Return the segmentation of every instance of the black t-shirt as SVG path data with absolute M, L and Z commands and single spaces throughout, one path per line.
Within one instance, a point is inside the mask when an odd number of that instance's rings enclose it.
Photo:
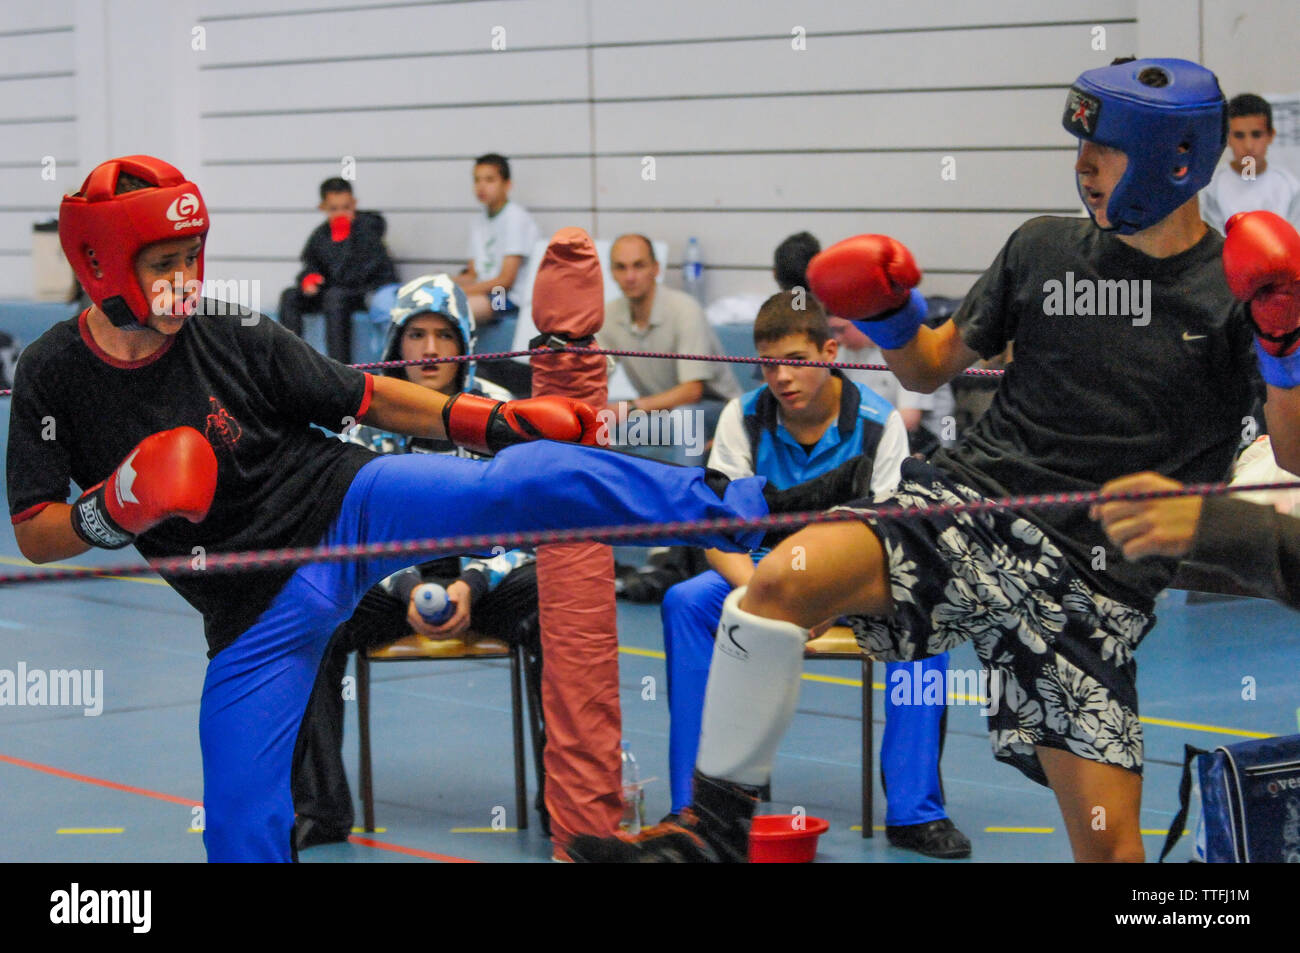
M 1043 217 L 1025 223 L 1011 237 L 953 317 L 966 344 L 986 359 L 1000 353 L 1014 340 L 1014 358 L 990 407 L 953 448 L 937 451 L 932 463 L 989 496 L 1096 490 L 1108 479 L 1150 469 L 1186 483 L 1226 480 L 1255 397 L 1262 392 L 1245 305 L 1230 296 L 1221 266 L 1222 237 L 1211 228 L 1194 247 L 1166 259 L 1151 258 L 1095 227 L 1090 220 Z M 1172 577 L 1177 561 L 1161 558 L 1125 561 L 1082 506 L 1033 509 L 1023 514 L 1047 531 L 1075 568 L 1096 590 L 1147 612 Z M 1117 313 L 1128 293 L 1128 314 Z M 1125 286 L 1101 285 L 1101 281 L 1123 281 Z
M 348 417 L 360 418 L 369 404 L 370 377 L 327 358 L 262 314 L 222 315 L 223 304 L 205 299 L 200 311 L 160 351 L 140 362 L 128 363 L 110 357 L 94 344 L 82 316 L 55 324 L 24 351 L 18 365 L 12 402 L 7 463 L 8 496 L 14 524 L 37 514 L 46 504 L 68 501 L 70 479 L 84 490 L 107 478 L 135 446 L 148 435 L 187 424 L 206 436 L 218 460 L 218 488 L 207 518 L 197 525 L 172 517 L 137 538 L 136 547 L 145 557 L 192 555 L 197 545 L 206 553 L 317 545 L 336 514 L 357 470 L 376 456 L 369 450 L 331 438 L 310 425 L 340 430 Z M 258 617 L 295 570 L 289 569 L 252 572 L 170 575 L 165 579 L 204 616 L 210 656 L 227 646 Z

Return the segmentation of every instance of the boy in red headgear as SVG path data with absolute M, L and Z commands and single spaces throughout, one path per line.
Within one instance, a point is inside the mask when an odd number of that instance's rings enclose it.
M 556 396 L 504 402 L 461 392 L 450 397 L 400 378 L 367 375 L 322 356 L 274 322 L 200 297 L 208 216 L 198 188 L 168 163 L 146 155 L 103 162 L 61 206 L 60 235 L 69 261 L 94 303 L 76 318 L 54 325 L 24 352 L 16 372 L 8 450 L 8 494 L 17 542 L 25 557 L 40 563 L 132 543 L 147 558 L 317 544 L 335 546 L 413 538 L 767 514 L 761 480 L 737 480 L 556 441 L 590 440 L 596 428 L 591 408 Z M 206 810 L 205 843 L 210 860 L 290 860 L 293 817 L 289 772 L 294 742 L 326 641 L 373 584 L 412 562 L 402 556 L 227 574 L 198 571 L 165 577 L 204 617 L 210 655 L 200 715 Z M 330 438 L 312 424 L 338 431 L 357 422 L 419 437 L 451 440 L 471 450 L 501 454 L 489 462 L 442 455 L 385 456 Z M 737 537 L 756 544 L 758 533 L 707 536 L 707 545 L 735 548 Z M 67 504 L 70 479 L 86 492 Z

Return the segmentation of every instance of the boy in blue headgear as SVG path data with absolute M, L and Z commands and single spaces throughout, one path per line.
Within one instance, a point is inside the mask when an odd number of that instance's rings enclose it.
M 1225 144 L 1226 106 L 1213 73 L 1181 59 L 1120 62 L 1082 74 L 1069 93 L 1063 125 L 1081 140 L 1073 170 L 1091 219 L 1037 217 L 1016 230 L 948 324 L 925 328 L 919 271 L 903 244 L 881 235 L 858 236 L 824 251 L 809 265 L 809 286 L 831 313 L 853 319 L 877 344 L 906 388 L 928 392 L 1015 341 L 1015 359 L 990 409 L 953 448 L 939 450 L 929 464 L 907 459 L 894 495 L 858 503 L 863 522 L 812 525 L 778 545 L 724 605 L 709 679 L 690 819 L 632 843 L 586 838 L 568 847 L 571 856 L 587 860 L 745 860 L 756 789 L 767 781 L 775 751 L 796 707 L 804 640 L 826 618 L 848 615 L 865 652 L 888 661 L 932 656 L 970 639 L 998 692 L 990 700 L 989 730 L 995 756 L 1055 791 L 1076 860 L 1143 860 L 1139 820 L 1142 752 L 1133 651 L 1154 624 L 1154 597 L 1171 581 L 1177 562 L 1160 556 L 1129 563 L 1080 506 L 880 520 L 868 508 L 876 503 L 931 506 L 1025 494 L 1096 490 L 1112 478 L 1145 468 L 1194 484 L 1226 479 L 1262 376 L 1268 384 L 1266 414 L 1279 465 L 1295 471 L 1300 458 L 1300 238 L 1284 221 L 1264 211 L 1230 224 L 1227 242 L 1202 222 L 1197 201 Z

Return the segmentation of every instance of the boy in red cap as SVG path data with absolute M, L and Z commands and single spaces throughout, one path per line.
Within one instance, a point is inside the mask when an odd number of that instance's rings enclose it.
M 198 570 L 204 553 L 690 519 L 763 516 L 768 512 L 760 480 L 736 480 L 556 441 L 591 441 L 595 415 L 586 405 L 555 396 L 504 402 L 461 392 L 451 397 L 395 377 L 370 376 L 323 357 L 272 320 L 200 297 L 208 214 L 197 186 L 164 160 L 130 155 L 100 164 L 61 206 L 60 237 L 68 260 L 94 304 L 79 316 L 53 326 L 25 351 L 16 370 L 7 461 L 11 515 L 20 551 L 35 563 L 65 559 L 95 547 L 135 546 L 145 557 L 193 556 Z M 411 563 L 410 556 L 232 573 L 169 574 L 166 581 L 203 614 L 210 653 L 200 715 L 208 857 L 211 861 L 290 860 L 293 817 L 289 767 L 298 729 L 327 639 L 374 583 Z M 440 439 L 499 456 L 488 462 L 441 455 L 384 456 L 329 437 L 311 425 L 338 430 L 359 422 L 397 433 Z M 756 544 L 760 534 L 710 535 L 706 545 Z M 74 504 L 66 503 L 70 479 L 85 490 Z

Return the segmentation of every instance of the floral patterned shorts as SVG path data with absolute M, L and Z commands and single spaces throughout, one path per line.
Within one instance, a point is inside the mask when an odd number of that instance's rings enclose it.
M 1037 783 L 1048 783 L 1033 746 L 1044 745 L 1141 773 L 1143 745 L 1138 713 L 1134 650 L 1155 622 L 1155 617 L 1093 591 L 1076 573 L 1053 542 L 1033 523 L 1013 512 L 961 513 L 936 517 L 876 519 L 862 502 L 843 508 L 858 511 L 882 542 L 888 561 L 895 615 L 889 617 L 853 616 L 848 619 L 864 652 L 884 661 L 903 661 L 940 654 L 969 639 L 989 674 L 989 731 L 995 758 L 1012 764 Z M 877 504 L 932 505 L 985 499 L 978 491 L 954 481 L 931 465 L 908 459 L 903 465 L 901 482 L 894 496 Z

